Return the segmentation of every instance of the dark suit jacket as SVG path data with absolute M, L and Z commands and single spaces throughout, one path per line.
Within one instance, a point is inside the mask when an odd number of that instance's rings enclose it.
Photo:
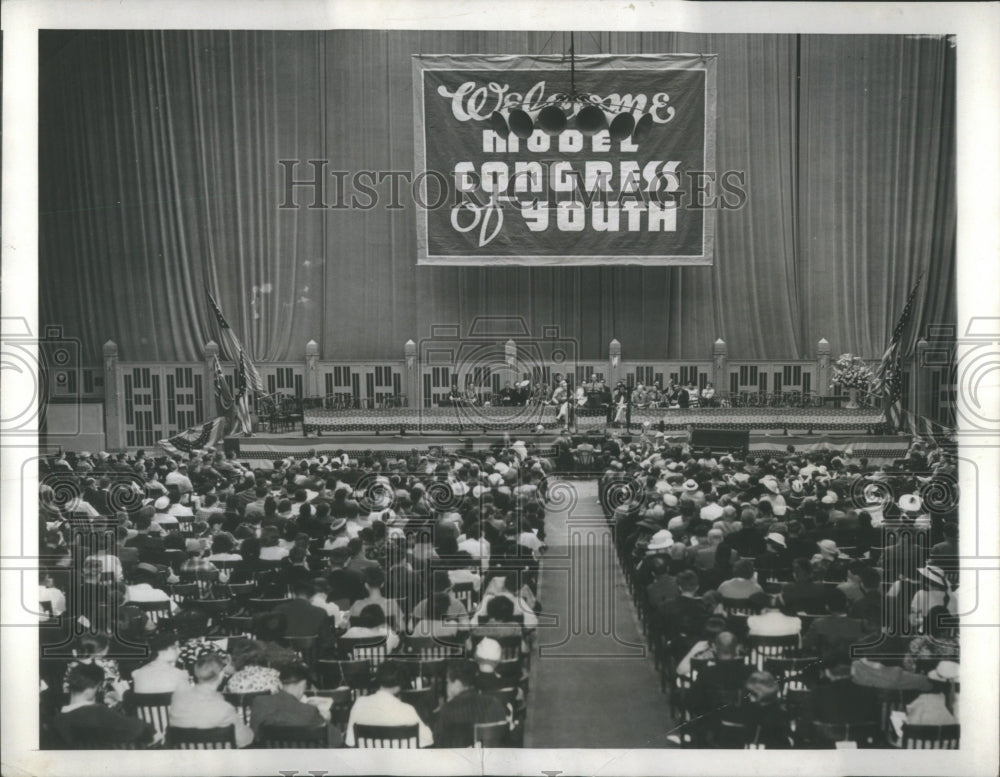
M 325 610 L 312 604 L 307 599 L 293 599 L 276 607 L 274 611 L 283 613 L 287 619 L 287 625 L 285 636 L 291 636 L 296 637 L 301 636 L 324 635 L 328 617 Z
M 296 726 L 309 728 L 324 725 L 325 722 L 317 708 L 299 700 L 283 690 L 276 693 L 257 697 L 252 701 L 250 724 L 255 734 L 259 732 L 261 725 Z
M 112 711 L 103 704 L 89 704 L 64 713 L 58 713 L 53 722 L 53 727 L 63 746 L 68 749 L 87 749 L 102 748 L 131 742 L 144 743 L 151 741 L 153 731 L 151 726 L 137 718 L 125 716 Z
M 433 728 L 435 748 L 465 748 L 473 746 L 473 731 L 475 723 L 494 723 L 506 720 L 507 711 L 505 707 L 497 698 L 483 694 L 476 690 L 466 690 L 445 703 L 438 713 Z
M 803 636 L 802 643 L 803 649 L 818 655 L 823 655 L 824 651 L 832 648 L 841 649 L 849 649 L 851 645 L 862 643 L 862 638 L 867 632 L 862 621 L 854 618 L 829 616 L 817 619 Z
M 877 693 L 873 688 L 855 685 L 849 678 L 818 685 L 811 690 L 805 701 L 803 711 L 805 720 L 814 720 L 829 723 L 847 724 L 878 721 L 880 717 L 880 707 Z

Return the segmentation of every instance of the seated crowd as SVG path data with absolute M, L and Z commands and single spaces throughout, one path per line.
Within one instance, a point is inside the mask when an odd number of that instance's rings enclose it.
M 213 449 L 175 456 L 65 454 L 43 463 L 40 479 L 40 718 L 43 748 L 424 747 L 518 746 L 522 740 L 529 662 L 540 603 L 536 600 L 538 559 L 544 551 L 544 491 L 551 463 L 524 444 L 497 445 L 487 454 L 385 457 L 371 454 L 359 460 L 343 454 L 276 461 L 271 469 L 255 469 Z
M 798 455 L 792 447 L 784 455 L 751 461 L 673 445 L 646 430 L 637 443 L 605 445 L 600 460 L 602 502 L 613 525 L 616 547 L 676 721 L 668 739 L 681 746 L 722 748 L 903 747 L 958 747 L 958 504 L 943 503 L 955 493 L 955 458 L 933 443 L 914 442 L 905 459 L 880 468 L 845 452 Z

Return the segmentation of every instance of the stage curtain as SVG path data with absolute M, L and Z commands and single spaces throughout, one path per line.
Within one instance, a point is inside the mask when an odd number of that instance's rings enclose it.
M 946 39 L 878 36 L 710 35 L 651 33 L 576 33 L 578 53 L 718 53 L 717 169 L 745 171 L 749 196 L 744 208 L 719 212 L 715 266 L 659 268 L 416 267 L 414 209 L 404 185 L 398 209 L 309 209 L 310 192 L 297 191 L 300 208 L 283 210 L 282 160 L 329 159 L 327 170 L 410 171 L 413 163 L 412 53 L 559 53 L 569 50 L 567 33 L 412 31 L 246 32 L 163 32 L 43 32 L 41 42 L 41 318 L 82 339 L 88 360 L 98 361 L 102 342 L 114 338 L 125 360 L 198 360 L 211 329 L 202 287 L 209 286 L 256 360 L 301 360 L 306 340 L 316 338 L 326 359 L 400 359 L 405 340 L 426 338 L 433 324 L 455 324 L 466 333 L 479 317 L 520 318 L 535 337 L 548 325 L 575 341 L 581 358 L 604 359 L 612 337 L 621 340 L 625 359 L 708 359 L 714 339 L 726 339 L 731 359 L 812 359 L 818 338 L 827 337 L 834 350 L 880 356 L 915 276 L 925 271 L 916 327 L 955 318 L 954 51 Z M 328 178 L 327 203 L 336 198 Z M 297 177 L 312 175 L 301 163 Z

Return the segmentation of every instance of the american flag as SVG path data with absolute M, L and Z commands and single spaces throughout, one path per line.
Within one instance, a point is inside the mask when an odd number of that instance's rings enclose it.
M 875 373 L 872 389 L 873 395 L 880 396 L 885 413 L 886 423 L 890 430 L 899 430 L 903 428 L 905 418 L 901 400 L 902 386 L 902 354 L 901 343 L 903 334 L 912 317 L 916 297 L 922 278 L 922 274 L 917 279 L 909 295 L 905 306 L 895 326 L 888 346 Z
M 239 435 L 252 435 L 252 421 L 250 411 L 250 388 L 248 379 L 249 375 L 247 368 L 248 361 L 240 349 L 239 356 L 239 366 L 237 380 L 235 388 L 232 434 Z
M 213 296 L 206 290 L 207 296 L 218 325 L 224 353 L 237 358 L 241 370 L 245 371 L 245 381 L 253 391 L 264 392 L 264 383 L 256 368 L 246 355 L 240 342 L 224 317 L 222 312 Z

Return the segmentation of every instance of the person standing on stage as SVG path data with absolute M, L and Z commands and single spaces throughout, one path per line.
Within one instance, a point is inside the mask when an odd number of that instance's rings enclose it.
M 567 381 L 562 380 L 554 391 L 551 400 L 551 404 L 559 408 L 557 415 L 557 422 L 562 422 L 564 430 L 568 430 L 570 421 L 569 416 L 569 409 L 570 401 L 568 385 Z

